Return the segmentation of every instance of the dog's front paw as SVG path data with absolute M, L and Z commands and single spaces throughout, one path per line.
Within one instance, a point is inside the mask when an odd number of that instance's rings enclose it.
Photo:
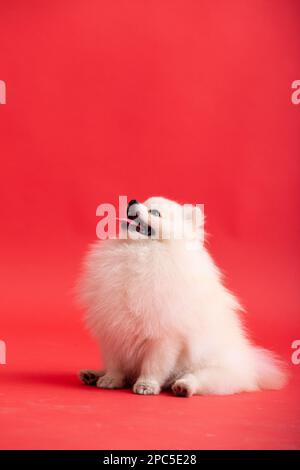
M 179 379 L 173 384 L 172 389 L 172 390 L 176 396 L 187 397 L 189 397 L 193 395 L 193 390 L 191 385 L 187 381 L 183 379 Z
M 133 388 L 133 392 L 137 394 L 148 395 L 155 395 L 159 394 L 160 390 L 160 387 L 158 383 L 154 381 L 140 380 L 139 380 L 134 384 Z
M 112 389 L 117 388 L 122 388 L 124 385 L 124 381 L 122 376 L 120 375 L 115 375 L 107 373 L 98 379 L 96 384 L 98 388 Z

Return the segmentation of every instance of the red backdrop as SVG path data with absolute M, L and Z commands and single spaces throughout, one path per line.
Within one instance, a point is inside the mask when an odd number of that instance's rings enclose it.
M 7 366 L 0 366 L 0 373 L 7 382 L 6 407 L 19 408 L 19 434 L 14 431 L 8 418 L 6 424 L 8 431 L 2 437 L 3 447 L 67 446 L 136 446 L 126 425 L 119 440 L 108 432 L 107 441 L 76 441 L 76 437 L 55 440 L 49 423 L 44 442 L 28 418 L 20 394 L 20 376 L 30 397 L 40 394 L 42 384 L 64 392 L 71 383 L 77 400 L 91 396 L 96 406 L 99 395 L 81 388 L 71 374 L 79 368 L 97 364 L 97 348 L 82 329 L 80 315 L 73 303 L 71 291 L 84 249 L 95 237 L 97 205 L 103 202 L 117 203 L 119 194 L 142 200 L 152 195 L 160 195 L 183 202 L 204 203 L 209 235 L 208 245 L 217 262 L 227 275 L 227 285 L 237 293 L 247 310 L 247 323 L 255 340 L 290 357 L 292 340 L 300 338 L 299 242 L 300 162 L 300 107 L 291 103 L 291 83 L 300 77 L 300 4 L 297 0 L 217 1 L 83 1 L 21 2 L 1 0 L 0 79 L 7 83 L 7 104 L 0 105 L 1 161 L 0 187 L 1 209 L 0 253 L 1 257 L 0 337 L 7 344 Z M 181 433 L 165 445 L 210 446 L 251 445 L 229 440 L 226 428 L 217 441 L 201 440 L 197 428 L 185 439 Z M 48 423 L 48 408 L 28 410 L 40 424 Z M 296 438 L 290 433 L 282 445 L 299 445 L 299 419 Z M 164 445 L 149 429 L 148 440 L 150 447 Z M 292 404 L 282 415 L 300 418 Z M 113 401 L 121 392 L 102 396 Z

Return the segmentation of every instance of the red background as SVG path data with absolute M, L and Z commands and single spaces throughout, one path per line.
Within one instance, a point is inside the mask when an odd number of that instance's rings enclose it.
M 79 368 L 98 366 L 98 349 L 82 327 L 81 314 L 74 304 L 71 291 L 87 244 L 95 238 L 97 204 L 105 202 L 117 203 L 119 194 L 141 200 L 156 194 L 183 202 L 205 203 L 209 249 L 227 276 L 227 285 L 237 293 L 247 310 L 247 323 L 256 341 L 281 353 L 290 362 L 291 342 L 300 338 L 299 241 L 300 163 L 300 107 L 291 103 L 291 83 L 300 77 L 300 2 L 288 0 L 123 1 L 69 0 L 46 2 L 1 1 L 0 78 L 7 83 L 7 105 L 0 105 L 1 161 L 0 188 L 1 210 L 0 254 L 1 258 L 0 338 L 7 343 L 7 365 L 1 365 L 0 448 L 300 448 L 299 367 L 291 365 L 292 379 L 283 392 L 265 392 L 228 397 L 195 397 L 187 401 L 164 394 L 158 397 L 136 397 L 129 391 L 101 391 L 82 386 L 75 375 Z

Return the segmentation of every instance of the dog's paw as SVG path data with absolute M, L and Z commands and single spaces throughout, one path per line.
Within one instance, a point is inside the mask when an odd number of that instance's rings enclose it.
M 178 396 L 184 397 L 188 397 L 192 396 L 193 392 L 191 385 L 186 381 L 181 379 L 179 379 L 173 384 L 172 389 L 175 395 Z
M 160 387 L 158 383 L 153 381 L 148 381 L 142 380 L 144 381 L 138 381 L 134 384 L 133 388 L 133 392 L 137 394 L 148 395 L 155 395 L 159 394 L 160 390 Z
M 124 386 L 124 382 L 123 377 L 119 375 L 106 374 L 101 377 L 99 377 L 96 384 L 98 388 L 111 389 L 117 388 L 121 388 Z
M 97 381 L 101 375 L 104 375 L 104 372 L 94 371 L 96 370 L 90 370 L 84 369 L 79 372 L 79 377 L 82 382 L 87 385 L 94 386 L 96 385 Z

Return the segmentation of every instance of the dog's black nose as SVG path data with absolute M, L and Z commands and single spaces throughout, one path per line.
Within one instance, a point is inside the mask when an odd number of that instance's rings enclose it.
M 131 206 L 136 205 L 137 205 L 140 203 L 136 200 L 134 199 L 129 201 L 127 208 L 127 217 L 132 220 L 136 219 L 137 215 L 138 217 L 138 212 L 136 210 L 132 209 L 130 211 Z

